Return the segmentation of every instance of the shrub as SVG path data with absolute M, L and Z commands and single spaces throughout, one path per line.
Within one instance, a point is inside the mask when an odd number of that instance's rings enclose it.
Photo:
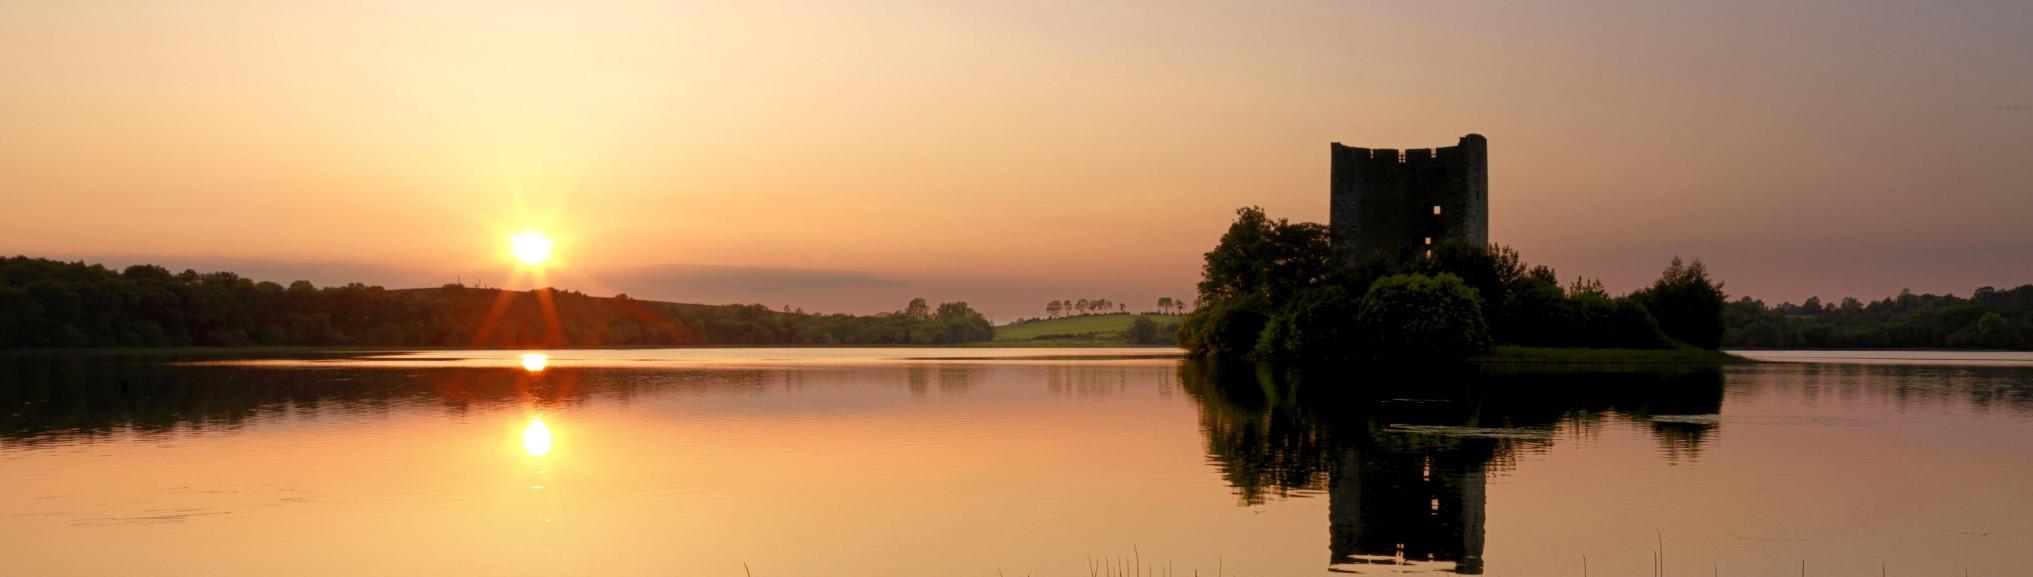
M 1447 273 L 1432 277 L 1414 274 L 1403 274 L 1383 278 L 1373 284 L 1361 300 L 1355 320 L 1368 356 L 1460 357 L 1486 350 L 1490 343 L 1488 329 L 1481 312 L 1479 296 L 1458 277 Z
M 1271 316 L 1259 337 L 1251 356 L 1259 359 L 1276 360 L 1324 360 L 1354 357 L 1360 349 L 1354 324 L 1359 302 L 1340 287 L 1328 286 L 1304 290 L 1280 311 Z
M 1160 341 L 1158 324 L 1148 316 L 1138 315 L 1131 322 L 1130 326 L 1124 332 L 1125 340 L 1138 344 L 1156 344 Z
M 1255 348 L 1257 340 L 1268 320 L 1262 298 L 1255 295 L 1245 295 L 1234 298 L 1213 302 L 1189 315 L 1177 333 L 1179 345 L 1195 357 L 1230 358 L 1244 358 Z
M 1670 265 L 1650 287 L 1634 293 L 1630 296 L 1648 310 L 1666 336 L 1700 348 L 1712 350 L 1720 348 L 1724 331 L 1723 315 L 1725 300 L 1721 285 L 1710 280 L 1703 264 L 1698 259 L 1687 265 L 1676 256 Z
M 1569 299 L 1562 308 L 1562 330 L 1568 337 L 1565 345 L 1594 348 L 1671 348 L 1671 342 L 1645 308 L 1627 298 L 1611 298 L 1593 294 L 1582 294 Z

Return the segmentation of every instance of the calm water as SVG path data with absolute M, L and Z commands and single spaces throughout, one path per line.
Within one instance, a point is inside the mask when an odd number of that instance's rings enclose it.
M 1494 575 L 1582 575 L 1650 575 L 1657 557 L 1668 575 L 1798 575 L 1943 575 L 2021 575 L 2033 570 L 2033 355 L 1761 353 L 1780 362 L 1712 368 L 1471 367 L 1277 372 L 1189 363 L 1147 350 L 722 350 L 563 351 L 541 360 L 507 352 L 428 352 L 378 356 L 238 359 L 143 356 L 0 357 L 0 575 L 701 575 L 705 576 L 1106 575 L 1140 561 L 1158 574 L 1267 576 L 1448 571 Z

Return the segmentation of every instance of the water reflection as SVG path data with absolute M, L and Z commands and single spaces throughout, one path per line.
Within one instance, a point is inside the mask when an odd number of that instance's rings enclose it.
M 1583 371 L 1509 367 L 1325 368 L 1283 371 L 1251 366 L 1187 363 L 1180 370 L 1183 389 L 1199 404 L 1208 455 L 1246 506 L 1298 491 L 1325 492 L 1328 498 L 1329 567 L 1334 571 L 1363 573 L 1370 569 L 1447 571 L 1480 575 L 1486 530 L 1486 488 L 1490 477 L 1514 465 L 1517 453 L 1551 445 L 1556 427 L 1588 430 L 1613 417 L 1647 423 L 1669 458 L 1693 458 L 1718 427 L 1712 416 L 1721 410 L 1725 378 L 1721 367 Z
M 168 559 L 196 544 L 311 530 L 341 543 L 371 535 L 420 545 L 395 559 L 424 573 L 500 574 L 587 573 L 586 558 L 642 558 L 641 565 L 593 567 L 602 574 L 737 574 L 744 559 L 784 565 L 769 574 L 1071 574 L 1086 551 L 1134 546 L 1199 569 L 1274 575 L 1416 571 L 1507 574 L 1578 574 L 1579 556 L 1590 555 L 1597 574 L 1635 574 L 1649 552 L 1619 538 L 1664 528 L 1677 565 L 1722 560 L 1722 574 L 1761 574 L 1803 558 L 1867 560 L 1905 545 L 1939 568 L 1973 558 L 1979 568 L 2022 566 L 2023 487 L 2033 400 L 2033 371 L 2006 368 L 1773 365 L 1691 368 L 1474 367 L 1271 371 L 1257 367 L 1145 361 L 876 362 L 644 367 L 604 365 L 584 351 L 532 373 L 515 352 L 483 352 L 467 367 L 393 359 L 281 367 L 165 364 L 162 358 L 0 356 L 1 509 L 20 514 L 0 534 L 26 550 L 64 550 L 52 543 L 110 542 L 149 550 L 93 559 Z M 206 516 L 138 540 L 109 539 L 96 522 L 167 523 L 164 510 Z M 207 574 L 272 574 L 257 558 L 216 556 Z M 49 574 L 78 561 L 51 557 L 17 563 L 26 573 Z M 576 563 L 555 571 L 528 570 L 530 551 Z M 500 538 L 448 547 L 431 536 L 484 533 Z M 687 550 L 654 535 L 713 535 Z M 447 549 L 493 570 L 445 565 Z M 298 538 L 263 548 L 311 547 L 322 541 Z M 655 360 L 660 350 L 606 353 Z M 345 566 L 324 574 L 359 574 L 376 568 Z M 83 574 L 149 574 L 115 567 Z M 347 527 L 344 519 L 400 520 Z M 330 503 L 302 503 L 298 490 Z
M 522 437 L 525 450 L 528 455 L 534 457 L 541 457 L 549 453 L 553 443 L 552 434 L 539 413 L 525 428 Z

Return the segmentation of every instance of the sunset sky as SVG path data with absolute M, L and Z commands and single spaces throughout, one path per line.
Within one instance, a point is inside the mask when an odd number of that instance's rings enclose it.
M 1519 248 L 1527 260 L 1628 290 L 1652 279 L 1674 254 L 1704 259 L 1729 293 L 1776 300 L 1945 292 L 2033 281 L 2033 3 L 1383 3 L 839 3 L 189 2 L 0 2 L 0 253 L 238 271 L 261 280 L 361 281 L 398 287 L 501 281 L 508 275 L 507 236 L 534 227 L 557 239 L 553 285 L 594 293 L 713 303 L 740 301 L 857 313 L 898 308 L 912 296 L 972 302 L 997 320 L 1037 314 L 1051 298 L 1105 297 L 1145 308 L 1159 296 L 1191 297 L 1201 259 L 1240 206 L 1261 205 L 1280 218 L 1327 220 L 1328 143 L 1397 148 L 1444 146 L 1473 131 L 1490 139 L 1491 240 Z

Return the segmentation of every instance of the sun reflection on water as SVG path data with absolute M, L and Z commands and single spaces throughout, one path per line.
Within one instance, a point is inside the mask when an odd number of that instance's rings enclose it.
M 550 430 L 543 421 L 541 415 L 537 415 L 523 431 L 523 444 L 527 454 L 533 457 L 540 457 L 546 455 L 552 448 L 553 440 Z

